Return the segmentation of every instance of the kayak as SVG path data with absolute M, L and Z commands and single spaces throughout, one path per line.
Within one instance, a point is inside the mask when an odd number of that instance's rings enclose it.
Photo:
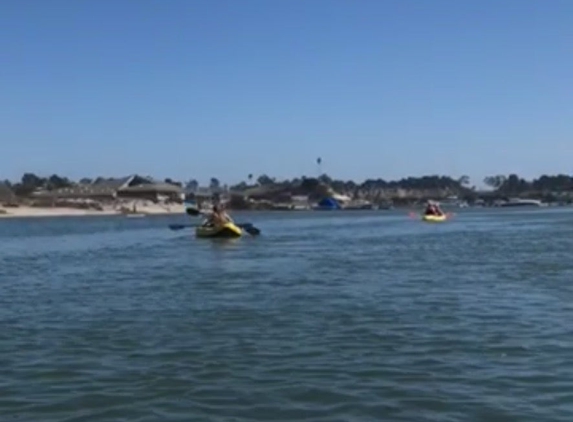
M 422 216 L 422 220 L 428 222 L 443 222 L 447 220 L 447 216 L 444 214 L 439 216 L 435 215 L 424 215 Z
M 232 223 L 227 223 L 219 227 L 209 226 L 200 226 L 196 227 L 196 236 L 202 238 L 232 238 L 241 237 L 243 233 L 242 229 L 236 225 Z

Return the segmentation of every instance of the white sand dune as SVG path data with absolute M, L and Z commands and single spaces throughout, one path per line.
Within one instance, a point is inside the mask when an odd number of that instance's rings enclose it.
M 184 205 L 180 204 L 171 204 L 167 205 L 138 201 L 132 201 L 130 202 L 123 202 L 119 204 L 103 206 L 103 210 L 85 209 L 57 207 L 36 207 L 24 206 L 5 208 L 0 207 L 0 218 L 46 217 L 73 216 L 92 216 L 119 215 L 133 213 L 148 215 L 175 214 L 182 214 L 186 211 Z M 124 212 L 129 209 L 129 213 Z

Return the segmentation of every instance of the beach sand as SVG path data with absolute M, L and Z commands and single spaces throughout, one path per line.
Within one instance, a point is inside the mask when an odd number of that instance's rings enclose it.
M 15 218 L 38 217 L 88 216 L 123 215 L 129 216 L 134 214 L 126 213 L 121 209 L 135 210 L 136 215 L 144 215 L 181 214 L 185 213 L 185 206 L 181 204 L 162 205 L 149 202 L 132 201 L 134 202 L 123 202 L 120 204 L 103 206 L 103 210 L 101 210 L 55 207 L 35 207 L 25 206 L 5 208 L 0 207 L 0 218 Z

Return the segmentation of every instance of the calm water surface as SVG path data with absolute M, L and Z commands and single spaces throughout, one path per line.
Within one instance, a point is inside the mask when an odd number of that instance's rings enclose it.
M 253 222 L 263 230 L 263 236 L 232 241 L 196 240 L 189 231 L 171 232 L 165 226 L 184 217 L 135 219 L 91 218 L 0 220 L 0 421 L 324 421 L 533 421 L 573 422 L 573 209 L 462 211 L 450 223 L 431 225 L 410 219 L 404 212 L 252 214 L 238 215 L 237 219 Z

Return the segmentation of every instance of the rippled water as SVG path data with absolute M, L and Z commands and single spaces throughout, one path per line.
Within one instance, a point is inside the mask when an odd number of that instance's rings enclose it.
M 187 232 L 170 232 L 165 226 L 178 218 L 159 217 L 133 220 L 118 218 L 0 220 L 0 420 L 45 421 L 382 421 L 573 421 L 573 210 L 567 209 L 462 212 L 448 224 L 425 224 L 408 218 L 404 213 L 333 213 L 247 214 L 236 218 L 251 221 L 263 230 L 263 236 L 232 241 L 196 240 Z

